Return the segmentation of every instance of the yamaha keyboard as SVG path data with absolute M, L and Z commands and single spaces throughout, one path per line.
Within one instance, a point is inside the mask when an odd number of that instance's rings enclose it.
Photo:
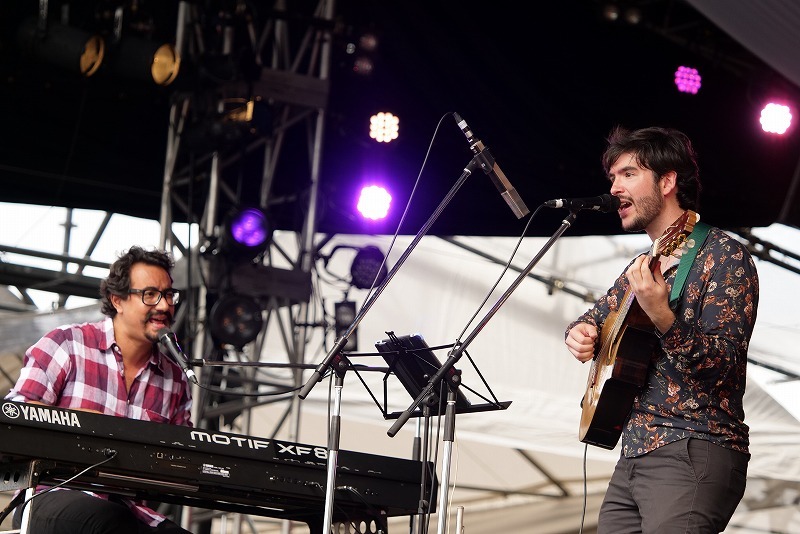
M 40 405 L 0 401 L 0 470 L 0 490 L 17 489 L 8 483 L 20 477 L 12 473 L 21 466 L 28 466 L 30 484 L 56 485 L 90 466 L 102 463 L 69 483 L 68 487 L 118 494 L 134 498 L 306 522 L 311 529 L 322 525 L 327 483 L 327 448 L 323 447 L 167 424 L 163 424 Z M 418 514 L 422 497 L 433 512 L 437 482 L 433 465 L 427 461 L 425 476 L 420 461 L 343 450 L 338 453 L 333 502 L 333 522 L 374 521 L 385 533 L 387 517 Z

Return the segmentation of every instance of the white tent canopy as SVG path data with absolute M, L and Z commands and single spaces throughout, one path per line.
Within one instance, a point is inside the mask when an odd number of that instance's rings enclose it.
M 584 455 L 590 500 L 584 531 L 596 521 L 596 509 L 619 451 L 584 446 L 577 438 L 580 414 L 579 404 L 589 369 L 574 360 L 563 345 L 564 327 L 590 305 L 576 294 L 592 298 L 602 293 L 636 253 L 649 248 L 645 234 L 607 237 L 561 237 L 474 338 L 461 359 L 455 365 L 463 374 L 463 385 L 481 389 L 479 371 L 499 401 L 512 401 L 509 409 L 457 415 L 452 503 L 465 505 L 466 517 L 489 510 L 513 523 L 512 512 L 537 523 L 537 532 L 577 532 L 582 504 Z M 800 332 L 793 306 L 800 296 L 797 275 L 776 264 L 757 260 L 761 282 L 761 298 L 756 328 L 751 345 L 746 411 L 752 441 L 748 492 L 727 531 L 746 532 L 748 528 L 782 532 L 798 530 L 800 515 L 793 504 L 800 489 L 800 460 L 795 453 L 800 436 L 799 407 L 796 376 L 800 376 Z M 546 238 L 526 238 L 517 252 L 512 266 L 480 312 L 478 307 L 503 271 L 503 266 L 481 256 L 509 259 L 517 242 L 515 238 L 424 237 L 359 324 L 357 335 L 362 352 L 374 352 L 373 342 L 387 338 L 386 333 L 422 333 L 431 346 L 451 344 L 470 335 L 517 276 L 545 245 Z M 407 456 L 416 426 L 412 418 L 393 439 L 385 435 L 395 421 L 386 421 L 360 381 L 349 372 L 342 393 L 342 448 Z M 326 442 L 329 384 L 321 381 L 302 404 L 303 424 L 299 441 Z M 777 225 L 760 232 L 760 238 L 786 244 L 799 243 L 797 230 Z M 341 235 L 328 244 L 375 245 L 386 252 L 391 238 Z M 405 410 L 413 399 L 395 381 L 389 380 L 388 399 L 395 401 L 394 410 Z M 543 506 L 555 516 L 568 509 L 572 524 L 555 519 L 552 528 L 540 520 Z M 412 240 L 402 236 L 388 257 L 390 269 Z M 267 407 L 255 409 L 254 425 L 274 422 Z M 329 264 L 330 271 L 345 275 L 350 257 Z M 315 365 L 324 359 L 326 350 L 312 341 L 310 346 L 321 348 L 306 359 Z M 366 382 L 380 399 L 382 385 L 379 374 Z M 477 517 L 468 532 L 497 532 L 496 525 L 479 530 Z M 355 362 L 375 365 L 368 356 Z M 280 346 L 267 348 L 278 358 Z M 341 301 L 341 294 L 332 293 L 327 298 Z M 448 351 L 439 351 L 439 359 L 445 361 Z M 506 512 L 495 511 L 505 505 L 513 507 Z M 464 249 L 480 250 L 481 257 Z
M 475 534 L 503 531 L 548 533 L 579 532 L 584 505 L 584 468 L 587 494 L 584 532 L 592 532 L 604 490 L 619 451 L 584 446 L 578 439 L 580 404 L 589 368 L 573 360 L 562 343 L 565 326 L 589 306 L 589 301 L 601 294 L 635 254 L 650 247 L 646 236 L 569 237 L 560 238 L 473 339 L 455 367 L 462 371 L 463 392 L 476 404 L 485 402 L 465 388 L 512 403 L 507 409 L 457 414 L 450 472 L 450 514 L 463 506 L 465 531 Z M 800 324 L 792 306 L 800 300 L 796 274 L 776 264 L 758 260 L 762 296 L 751 346 L 746 412 L 751 431 L 751 460 L 746 495 L 726 532 L 799 532 L 800 518 L 796 503 L 800 488 L 800 460 L 796 453 L 800 429 L 796 376 L 800 376 Z M 389 331 L 398 335 L 421 333 L 431 346 L 449 345 L 469 337 L 523 268 L 543 249 L 546 238 L 524 238 L 510 269 L 487 300 L 487 294 L 503 271 L 503 265 L 488 258 L 508 261 L 518 241 L 513 238 L 481 237 L 428 238 L 423 238 L 359 324 L 357 334 L 360 351 L 372 354 L 375 342 L 386 338 Z M 419 419 L 411 418 L 393 438 L 386 435 L 395 420 L 386 420 L 366 388 L 382 401 L 385 380 L 388 412 L 405 410 L 413 400 L 394 378 L 381 372 L 361 372 L 347 371 L 341 394 L 341 449 L 411 458 Z M 306 399 L 299 402 L 299 431 L 294 441 L 325 446 L 332 391 L 327 379 L 317 384 Z M 289 438 L 289 424 L 280 424 L 289 406 L 287 401 L 262 405 L 237 420 L 237 432 L 266 437 Z M 343 298 L 345 286 L 336 288 L 335 275 L 345 277 L 353 257 L 341 251 L 332 257 L 318 287 L 327 309 Z M 390 236 L 336 235 L 321 251 L 324 255 L 337 245 L 374 245 L 389 251 Z M 269 329 L 259 362 L 284 364 L 289 359 L 280 335 Z M 760 238 L 788 249 L 800 241 L 797 229 L 777 225 L 757 232 Z M 311 329 L 305 362 L 318 365 L 328 353 L 320 329 Z M 54 322 L 72 322 L 55 314 L 35 323 L 10 316 L 0 324 L 19 334 L 21 324 L 38 324 L 44 332 Z M 440 421 L 434 419 L 429 436 L 441 475 L 443 445 Z M 387 260 L 391 269 L 413 238 L 399 237 Z M 353 364 L 386 367 L 380 357 L 353 355 Z M 16 337 L 11 348 L 8 338 L 1 353 L 19 353 L 26 341 Z M 278 521 L 258 519 L 259 533 L 279 530 Z M 275 235 L 286 250 L 296 246 L 294 233 Z M 362 307 L 367 291 L 350 289 L 348 296 Z M 408 517 L 390 521 L 392 532 L 408 529 Z M 287 369 L 262 370 L 276 380 L 289 376 Z M 436 529 L 436 516 L 432 517 L 429 532 Z M 448 350 L 436 351 L 443 362 Z M 73 311 L 86 321 L 86 311 Z

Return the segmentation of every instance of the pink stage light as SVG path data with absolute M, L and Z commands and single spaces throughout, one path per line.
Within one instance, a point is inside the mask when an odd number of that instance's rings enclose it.
M 792 115 L 790 108 L 787 105 L 770 102 L 764 107 L 761 112 L 759 121 L 764 131 L 768 133 L 783 134 L 791 127 Z
M 684 66 L 679 66 L 675 73 L 675 85 L 680 92 L 695 94 L 697 93 L 701 86 L 701 78 L 697 70 L 693 68 Z

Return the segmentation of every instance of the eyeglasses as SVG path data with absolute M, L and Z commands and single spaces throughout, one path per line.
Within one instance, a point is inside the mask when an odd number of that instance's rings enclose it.
M 131 294 L 140 294 L 142 301 L 145 305 L 154 306 L 158 304 L 163 296 L 169 305 L 176 305 L 180 299 L 180 292 L 176 289 L 170 288 L 160 291 L 155 288 L 146 288 L 144 289 L 132 289 L 127 292 Z

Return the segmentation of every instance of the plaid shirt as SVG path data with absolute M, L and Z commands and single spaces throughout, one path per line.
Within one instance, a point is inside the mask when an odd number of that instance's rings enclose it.
M 59 327 L 43 337 L 27 351 L 19 378 L 5 399 L 22 402 L 33 401 L 69 409 L 93 410 L 106 415 L 180 425 L 191 426 L 190 411 L 192 402 L 188 381 L 181 368 L 167 356 L 160 353 L 155 343 L 148 363 L 140 370 L 128 391 L 125 384 L 122 355 L 115 341 L 112 318 L 98 322 Z M 147 507 L 144 502 L 120 498 L 142 522 L 155 527 L 164 520 L 164 516 Z M 109 495 L 86 492 L 107 500 Z

